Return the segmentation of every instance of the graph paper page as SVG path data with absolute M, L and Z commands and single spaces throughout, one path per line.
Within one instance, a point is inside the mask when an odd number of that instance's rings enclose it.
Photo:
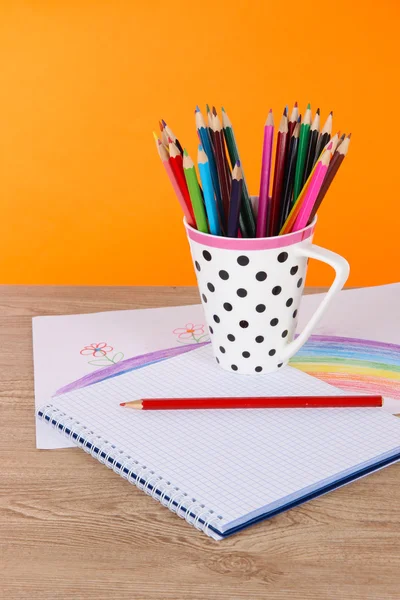
M 143 398 L 168 397 L 343 395 L 341 391 L 298 370 L 288 367 L 279 372 L 262 376 L 246 376 L 224 371 L 215 363 L 209 346 L 52 399 L 52 405 L 85 426 L 134 459 L 145 469 L 144 474 L 152 471 L 217 513 L 221 518 L 221 531 L 228 524 L 269 506 L 320 482 L 391 451 L 400 446 L 400 422 L 380 409 L 305 409 L 154 411 L 140 411 L 119 407 L 120 402 Z

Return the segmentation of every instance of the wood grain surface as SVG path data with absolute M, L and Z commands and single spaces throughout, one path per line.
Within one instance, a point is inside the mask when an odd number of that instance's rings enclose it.
M 35 438 L 31 322 L 32 316 L 198 303 L 197 290 L 190 288 L 24 287 L 0 287 L 0 450 L 1 454 L 0 501 L 0 597 L 5 600 L 58 600 L 62 599 L 113 600 L 344 600 L 399 600 L 400 593 L 400 465 L 393 466 L 253 527 L 222 542 L 209 539 L 78 449 L 40 451 L 35 449 Z

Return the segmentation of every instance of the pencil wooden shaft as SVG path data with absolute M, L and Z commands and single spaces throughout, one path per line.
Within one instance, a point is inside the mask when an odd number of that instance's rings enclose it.
M 223 225 L 224 219 L 224 215 L 221 192 L 220 187 L 218 176 L 214 150 L 212 147 L 211 141 L 207 129 L 201 126 L 198 131 L 201 142 L 209 161 L 211 174 L 213 185 L 214 190 L 217 201 L 218 211 L 219 215 L 220 225 Z
M 184 167 L 184 173 L 188 188 L 196 222 L 197 229 L 204 233 L 209 233 L 208 225 L 204 207 L 203 200 L 198 182 L 194 165 L 187 168 Z
M 228 181 L 227 176 L 225 165 L 223 141 L 222 136 L 220 131 L 214 131 L 215 148 L 215 152 L 218 175 L 221 192 L 223 208 L 224 212 L 224 220 L 226 221 L 229 211 L 229 207 L 230 185 Z
M 383 405 L 383 400 L 382 396 L 376 395 L 372 396 L 334 396 L 330 397 L 318 396 L 301 397 L 241 398 L 234 397 L 216 398 L 191 398 L 185 399 L 179 398 L 151 399 L 121 403 L 127 408 L 131 408 L 139 410 L 193 410 L 216 409 L 255 409 L 268 408 L 279 409 L 302 408 L 328 408 L 332 409 L 336 408 L 357 407 L 379 407 Z
M 324 133 L 319 136 L 319 137 L 317 142 L 313 161 L 313 165 L 314 167 L 320 156 L 323 149 L 330 140 L 332 136 L 328 133 Z
M 336 152 L 332 159 L 320 190 L 315 203 L 311 212 L 308 223 L 311 222 L 315 216 L 333 180 L 345 157 L 345 155 Z
M 241 204 L 242 188 L 243 181 L 241 178 L 240 180 L 232 179 L 231 193 L 230 198 L 228 221 L 227 232 L 227 237 L 237 237 L 239 225 L 239 217 Z
M 288 160 L 286 166 L 284 181 L 284 190 L 281 205 L 279 229 L 281 229 L 289 213 L 294 183 L 294 179 L 297 159 L 298 143 L 298 138 L 291 137 L 288 155 Z
M 256 227 L 254 214 L 244 175 L 243 174 L 242 195 L 242 199 L 240 219 L 240 227 L 243 237 L 255 237 Z M 235 137 L 234 135 L 233 128 L 229 127 L 224 127 L 224 134 L 227 147 L 232 168 L 240 159 Z
M 273 190 L 270 206 L 270 213 L 268 217 L 268 236 L 274 236 L 278 234 L 278 229 L 280 209 L 280 203 L 281 199 L 285 166 L 285 162 L 288 144 L 288 136 L 287 132 L 279 132 L 277 139 L 276 159 L 274 175 Z
M 310 132 L 310 136 L 307 153 L 303 177 L 302 185 L 304 186 L 304 184 L 308 178 L 311 172 L 314 163 L 314 159 L 316 150 L 316 145 L 318 140 L 319 134 L 318 130 L 314 130 Z
M 305 163 L 308 147 L 310 132 L 310 125 L 302 123 L 300 130 L 300 134 L 298 152 L 296 168 L 294 188 L 294 201 L 298 197 L 303 186 L 303 176 Z

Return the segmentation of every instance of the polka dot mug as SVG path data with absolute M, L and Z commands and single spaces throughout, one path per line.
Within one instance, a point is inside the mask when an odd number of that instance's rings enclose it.
M 328 250 L 311 244 L 316 223 L 315 218 L 313 223 L 302 230 L 285 235 L 267 238 L 229 238 L 202 233 L 185 224 L 205 315 L 209 330 L 215 359 L 222 368 L 242 374 L 264 374 L 281 368 L 305 343 L 335 295 L 340 291 L 348 278 L 349 264 L 344 258 Z M 332 266 L 336 273 L 334 282 L 308 324 L 296 339 L 294 339 L 299 307 L 303 292 L 309 258 L 317 259 Z

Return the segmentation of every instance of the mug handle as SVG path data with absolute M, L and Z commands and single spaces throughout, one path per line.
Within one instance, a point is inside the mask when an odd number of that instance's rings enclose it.
M 279 359 L 284 363 L 296 354 L 309 338 L 313 330 L 330 304 L 334 297 L 343 287 L 348 277 L 350 269 L 349 263 L 341 256 L 331 251 L 313 244 L 312 245 L 295 249 L 295 255 L 302 257 L 313 258 L 321 261 L 333 267 L 336 273 L 334 281 L 318 308 L 298 337 L 287 345 Z

